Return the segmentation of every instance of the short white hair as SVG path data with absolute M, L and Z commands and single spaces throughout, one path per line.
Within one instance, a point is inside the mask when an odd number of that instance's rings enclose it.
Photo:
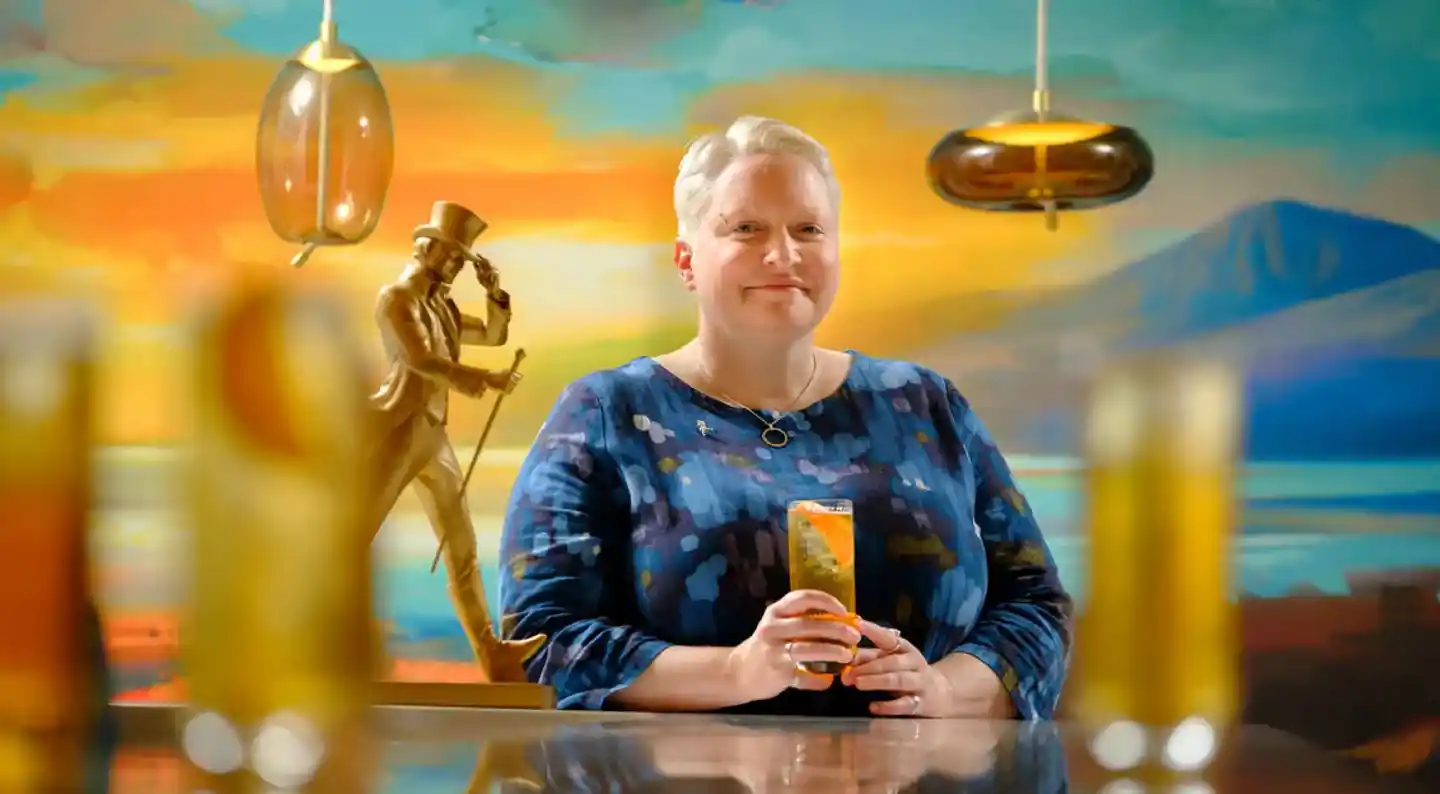
M 707 211 L 713 187 L 726 168 L 738 158 L 754 155 L 791 155 L 799 157 L 813 166 L 824 179 L 834 211 L 838 213 L 840 193 L 828 152 L 822 144 L 796 127 L 774 119 L 755 116 L 744 116 L 737 119 L 722 133 L 710 133 L 690 143 L 681 161 L 674 187 L 674 203 L 680 239 L 685 239 L 693 232 Z

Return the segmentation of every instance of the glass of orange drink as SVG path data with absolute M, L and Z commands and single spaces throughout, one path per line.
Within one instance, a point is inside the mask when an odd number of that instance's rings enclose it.
M 852 503 L 846 499 L 823 498 L 791 501 L 787 509 L 789 577 L 791 590 L 817 590 L 833 596 L 843 604 L 848 613 L 844 616 L 815 612 L 808 617 L 841 620 L 853 626 L 858 623 L 855 607 L 854 546 L 854 516 Z M 839 675 L 848 665 L 828 662 L 809 662 L 799 665 L 808 672 L 824 675 Z

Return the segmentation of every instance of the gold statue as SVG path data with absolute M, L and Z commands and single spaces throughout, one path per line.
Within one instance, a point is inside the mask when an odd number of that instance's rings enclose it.
M 403 489 L 413 481 L 445 557 L 451 599 L 480 667 L 492 683 L 525 683 L 523 663 L 545 643 L 544 634 L 516 641 L 502 641 L 494 631 L 478 563 L 476 537 L 465 496 L 465 477 L 446 432 L 450 390 L 478 399 L 491 388 L 509 394 L 521 378 L 513 369 L 492 371 L 459 363 L 461 345 L 498 346 L 506 343 L 511 312 L 510 297 L 499 285 L 499 274 L 487 259 L 471 251 L 471 246 L 488 225 L 471 211 L 453 202 L 435 203 L 430 222 L 415 228 L 413 258 L 397 280 L 380 291 L 375 315 L 388 361 L 386 378 L 371 399 L 380 416 L 376 445 L 371 456 L 375 496 L 370 520 L 372 541 Z M 451 283 L 470 262 L 487 294 L 487 311 L 484 319 L 463 314 L 449 295 Z

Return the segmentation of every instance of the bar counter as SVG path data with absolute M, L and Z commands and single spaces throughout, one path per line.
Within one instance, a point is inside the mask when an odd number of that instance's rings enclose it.
M 377 743 L 369 792 L 378 794 L 486 794 L 490 792 L 723 792 L 847 794 L 918 792 L 989 792 L 995 794 L 1056 794 L 1074 792 L 1113 794 L 1350 794 L 1416 791 L 1404 784 L 1389 783 L 1272 728 L 1246 726 L 1227 736 L 1201 780 L 1160 785 L 1102 770 L 1079 731 L 1065 724 L 891 719 L 847 720 L 438 708 L 376 707 L 372 732 Z M 185 778 L 185 723 L 194 717 L 177 706 L 115 706 L 120 741 L 112 765 L 110 791 L 119 794 L 160 794 L 192 790 Z

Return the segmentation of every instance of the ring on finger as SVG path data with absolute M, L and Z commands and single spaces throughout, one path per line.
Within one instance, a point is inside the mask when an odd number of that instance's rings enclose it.
M 794 656 L 793 651 L 794 641 L 787 641 L 784 646 L 784 653 L 789 660 L 794 666 L 799 667 L 799 663 Z
M 913 715 L 919 712 L 921 705 L 921 700 L 919 696 L 915 694 L 908 695 L 911 705 L 908 714 Z
M 894 640 L 894 644 L 888 649 L 889 652 L 893 652 L 899 650 L 902 644 L 902 636 L 900 630 L 896 628 L 890 628 L 889 630 Z

